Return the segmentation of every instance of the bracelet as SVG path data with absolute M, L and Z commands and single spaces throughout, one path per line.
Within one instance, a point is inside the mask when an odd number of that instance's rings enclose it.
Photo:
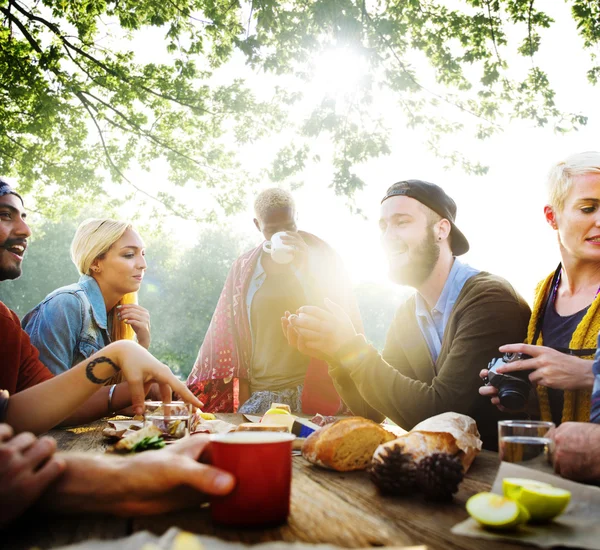
M 117 384 L 113 384 L 110 389 L 108 395 L 108 412 L 109 416 L 113 416 L 116 414 L 113 410 L 112 401 L 113 397 Z

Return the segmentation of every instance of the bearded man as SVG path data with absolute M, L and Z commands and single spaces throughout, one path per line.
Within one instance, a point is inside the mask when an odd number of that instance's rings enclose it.
M 339 393 L 353 413 L 379 422 L 386 416 L 407 430 L 428 417 L 449 411 L 467 414 L 476 420 L 485 448 L 497 450 L 497 421 L 504 415 L 478 394 L 482 382 L 478 372 L 499 354 L 498 348 L 506 342 L 520 342 L 525 338 L 530 312 L 528 305 L 504 279 L 468 266 L 455 258 L 469 251 L 468 241 L 455 224 L 456 204 L 439 186 L 418 179 L 397 182 L 388 189 L 381 203 L 380 229 L 382 242 L 388 259 L 391 279 L 396 283 L 413 287 L 417 292 L 401 304 L 389 330 L 382 355 L 370 345 L 363 334 L 358 334 L 342 309 L 329 300 L 326 310 L 312 306 L 302 306 L 297 314 L 282 318 L 282 326 L 290 344 L 307 354 L 325 357 L 329 364 L 329 372 Z

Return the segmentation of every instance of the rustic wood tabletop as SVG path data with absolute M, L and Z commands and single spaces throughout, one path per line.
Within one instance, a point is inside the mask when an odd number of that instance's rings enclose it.
M 141 530 L 147 530 L 159 535 L 174 526 L 199 534 L 214 535 L 226 540 L 255 543 L 278 540 L 333 544 L 343 547 L 426 545 L 432 549 L 457 549 L 480 550 L 485 543 L 486 550 L 505 550 L 514 546 L 500 542 L 486 541 L 452 535 L 450 530 L 453 525 L 466 518 L 465 503 L 472 494 L 490 489 L 499 465 L 496 453 L 483 451 L 476 459 L 453 501 L 449 503 L 437 503 L 427 502 L 418 496 L 398 498 L 381 496 L 365 472 L 340 473 L 312 466 L 299 456 L 293 457 L 292 505 L 288 523 L 282 527 L 263 530 L 237 530 L 217 527 L 211 524 L 207 507 L 143 518 L 122 518 L 87 515 L 64 517 L 28 514 L 1 535 L 0 547 L 18 550 L 35 547 L 45 549 L 91 539 L 116 539 Z M 101 433 L 107 421 L 99 421 L 86 426 L 52 430 L 49 434 L 56 438 L 60 451 L 78 451 L 103 452 L 108 445 Z M 221 419 L 238 424 L 243 421 L 241 415 L 218 415 Z

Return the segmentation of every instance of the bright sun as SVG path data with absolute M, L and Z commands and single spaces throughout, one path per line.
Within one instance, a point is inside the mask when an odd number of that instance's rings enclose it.
M 343 94 L 354 89 L 367 72 L 367 63 L 363 56 L 362 56 L 352 49 L 345 47 L 339 48 L 330 48 L 321 53 L 313 59 L 314 73 L 314 77 L 312 83 L 315 89 L 330 95 L 334 95 Z

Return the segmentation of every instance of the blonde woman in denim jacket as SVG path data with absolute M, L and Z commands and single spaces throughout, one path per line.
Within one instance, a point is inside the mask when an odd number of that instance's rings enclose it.
M 78 227 L 71 246 L 71 257 L 81 275 L 79 282 L 55 290 L 23 318 L 22 326 L 39 352 L 42 363 L 52 372 L 57 375 L 76 365 L 113 341 L 124 339 L 135 339 L 147 350 L 150 344 L 150 312 L 137 304 L 137 292 L 141 285 L 146 267 L 144 243 L 138 233 L 126 222 L 107 219 L 88 219 Z

